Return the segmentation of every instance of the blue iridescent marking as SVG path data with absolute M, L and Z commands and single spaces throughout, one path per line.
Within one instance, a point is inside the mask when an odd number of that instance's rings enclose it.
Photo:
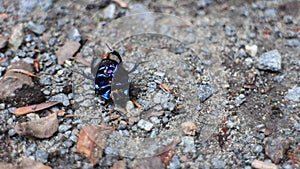
M 111 87 L 111 84 L 107 84 L 107 85 L 102 86 L 99 88 L 104 89 L 108 87 Z
M 124 89 L 124 94 L 127 95 L 128 95 L 128 89 L 126 89 L 125 91 Z
M 101 95 L 103 98 L 108 100 L 110 97 L 110 92 L 112 91 L 109 90 L 107 91 L 103 94 Z

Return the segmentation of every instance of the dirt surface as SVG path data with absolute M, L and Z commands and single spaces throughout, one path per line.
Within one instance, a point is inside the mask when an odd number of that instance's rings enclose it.
M 41 90 L 47 101 L 58 101 L 62 103 L 34 114 L 18 117 L 13 114 L 17 107 L 42 102 L 25 98 L 41 91 L 37 87 L 15 98 L 1 98 L 0 111 L 0 165 L 9 163 L 23 165 L 22 160 L 28 158 L 54 168 L 166 168 L 174 169 L 185 168 L 277 168 L 292 169 L 300 168 L 300 19 L 299 11 L 300 2 L 296 0 L 258 1 L 217 0 L 181 1 L 123 1 L 129 6 L 124 8 L 119 1 L 102 0 L 74 1 L 31 0 L 11 1 L 0 0 L 0 61 L 1 81 L 5 80 L 4 75 L 8 66 L 20 60 L 32 65 L 38 78 L 30 76 Z M 106 43 L 121 54 L 124 68 L 129 71 L 137 64 L 137 69 L 129 74 L 131 82 L 131 95 L 120 104 L 112 99 L 108 101 L 94 94 L 94 67 L 89 65 L 97 57 L 99 62 L 108 50 Z M 21 122 L 30 122 L 52 114 L 57 112 L 59 125 L 53 136 L 45 138 L 28 137 L 17 134 L 14 127 Z M 83 126 L 95 125 L 110 129 L 109 134 L 99 134 L 103 139 L 93 139 L 94 143 L 100 146 L 94 159 L 86 158 L 77 148 Z M 174 152 L 166 164 L 160 152 L 166 147 L 172 147 L 177 142 Z

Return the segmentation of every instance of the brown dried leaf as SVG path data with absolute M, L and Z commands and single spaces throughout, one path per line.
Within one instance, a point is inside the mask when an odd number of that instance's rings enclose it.
M 126 3 L 122 0 L 113 0 L 114 2 L 118 4 L 121 8 L 128 8 L 128 4 Z
M 160 152 L 155 156 L 161 157 L 160 158 L 163 162 L 165 165 L 169 165 L 169 164 L 175 153 L 175 151 L 176 145 L 181 141 L 174 141 L 172 142 L 168 145 Z
M 163 169 L 165 168 L 165 164 L 162 162 L 161 158 L 157 157 L 149 157 L 151 158 L 147 158 L 135 159 L 133 163 L 134 167 L 132 168 L 137 169 Z
M 60 47 L 56 53 L 58 62 L 58 64 L 62 65 L 63 63 L 64 65 L 64 61 L 73 57 L 76 52 L 80 49 L 81 44 L 75 41 L 71 40 L 70 40 L 66 42 L 65 43 L 62 47 Z
M 121 161 L 118 161 L 115 163 L 114 164 L 111 168 L 112 169 L 126 169 L 126 163 L 124 161 L 120 160 Z
M 110 128 L 105 128 L 98 126 L 87 126 L 82 128 L 80 132 L 78 137 L 77 148 L 78 153 L 84 154 L 85 156 L 89 158 L 90 162 L 93 166 L 102 158 L 102 154 L 104 149 L 106 145 L 107 135 L 111 132 Z
M 53 106 L 58 104 L 60 102 L 54 101 L 49 101 L 51 102 L 46 102 L 38 104 L 36 104 L 28 106 L 21 107 L 16 109 L 14 113 L 16 115 L 14 116 L 19 116 L 27 114 L 34 112 L 40 111 L 41 110 L 46 109 Z
M 57 115 L 58 114 L 54 113 L 47 116 L 48 117 L 41 118 L 37 120 L 29 122 L 20 123 L 15 126 L 15 130 L 19 135 L 24 136 L 40 138 L 48 138 L 50 137 L 57 131 L 59 123 L 58 122 Z

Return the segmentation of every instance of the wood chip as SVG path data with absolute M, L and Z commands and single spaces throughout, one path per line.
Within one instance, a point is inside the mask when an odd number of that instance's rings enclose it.
M 258 160 L 254 160 L 251 165 L 253 168 L 260 169 L 278 169 L 276 165 L 272 163 L 269 163 Z

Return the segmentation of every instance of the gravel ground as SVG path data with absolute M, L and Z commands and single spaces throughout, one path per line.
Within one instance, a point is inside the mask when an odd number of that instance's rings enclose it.
M 26 157 L 54 168 L 111 168 L 118 161 L 126 162 L 127 168 L 134 168 L 134 159 L 154 156 L 173 141 L 179 140 L 174 156 L 167 167 L 171 169 L 188 168 L 245 168 L 274 168 L 293 169 L 300 168 L 300 17 L 299 12 L 300 2 L 296 0 L 252 1 L 221 0 L 175 1 L 124 1 L 129 7 L 125 8 L 115 1 L 105 0 L 97 1 L 93 0 L 83 1 L 23 0 L 18 1 L 0 0 L 0 125 L 0 164 L 9 163 L 18 164 Z M 127 98 L 124 108 L 95 96 L 93 81 L 82 74 L 93 77 L 93 67 L 87 66 L 94 58 L 101 58 L 108 50 L 104 43 L 109 44 L 123 56 L 124 67 L 129 70 L 137 63 L 137 69 L 129 74 L 132 86 L 133 99 Z M 115 127 L 106 140 L 101 159 L 92 167 L 88 158 L 77 152 L 78 136 L 82 127 L 101 124 Z M 58 118 L 59 128 L 48 138 L 27 137 L 19 135 L 15 127 L 18 123 L 33 121 L 54 112 L 66 113 Z M 60 104 L 38 112 L 18 117 L 13 114 L 18 107 L 44 102 L 45 101 L 59 101 Z M 15 63 L 20 63 L 22 69 L 35 73 L 38 77 L 28 78 L 28 75 L 13 73 Z M 261 161 L 265 167 L 257 166 Z

